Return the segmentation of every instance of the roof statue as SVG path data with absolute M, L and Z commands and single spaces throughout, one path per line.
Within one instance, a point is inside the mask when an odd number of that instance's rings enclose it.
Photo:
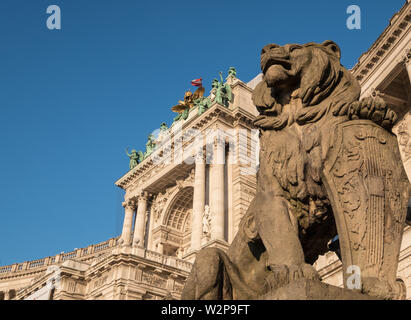
M 236 68 L 232 67 L 230 67 L 228 71 L 228 77 L 231 77 L 236 78 L 237 73 Z
M 213 79 L 212 84 L 212 92 L 213 92 L 215 96 L 214 101 L 221 105 L 228 107 L 230 102 L 232 101 L 232 93 L 231 86 L 226 82 L 225 84 L 223 81 L 222 72 L 219 73 L 220 77 L 220 81 L 216 79 Z
M 253 124 L 260 129 L 260 149 L 256 196 L 241 221 L 238 232 L 227 252 L 217 248 L 207 248 L 199 251 L 182 294 L 182 299 L 302 299 L 406 299 L 406 287 L 397 277 L 398 258 L 406 219 L 407 208 L 411 187 L 402 163 L 396 137 L 391 130 L 398 117 L 379 96 L 359 100 L 361 90 L 358 81 L 340 63 L 341 52 L 337 44 L 331 41 L 319 43 L 277 45 L 269 44 L 261 51 L 261 70 L 265 76 L 253 91 L 253 101 L 259 113 Z M 321 282 L 313 263 L 328 251 L 327 243 L 338 235 L 345 288 L 334 287 Z M 228 93 L 222 90 L 222 82 L 214 81 L 217 99 L 223 102 Z M 353 287 L 351 279 L 354 269 L 358 280 Z
M 134 148 L 131 152 L 131 154 L 128 153 L 128 148 L 126 148 L 126 153 L 130 160 L 129 165 L 130 170 L 137 166 L 143 159 L 144 156 L 143 155 L 141 151 L 137 152 Z
M 166 123 L 164 121 L 160 126 L 160 132 L 163 132 L 168 130 L 168 127 Z
M 148 140 L 146 144 L 146 150 L 144 154 L 144 159 L 145 159 L 152 154 L 152 153 L 155 149 L 156 145 L 155 140 L 155 138 L 153 134 L 151 134 L 148 136 Z
M 193 93 L 189 90 L 185 93 L 183 101 L 179 100 L 179 104 L 172 107 L 171 110 L 175 112 L 180 113 L 174 118 L 174 122 L 178 121 L 181 119 L 186 120 L 188 117 L 190 109 L 194 107 L 195 102 L 199 99 L 203 97 L 205 91 L 204 87 L 201 86 Z
M 151 155 L 157 146 L 157 145 L 161 144 L 164 137 L 164 136 L 168 130 L 168 126 L 167 125 L 164 121 L 160 126 L 158 137 L 157 140 L 153 134 L 150 134 L 146 143 L 146 150 L 144 153 L 141 151 L 136 151 L 134 148 L 131 152 L 131 154 L 128 153 L 128 149 L 126 149 L 126 153 L 129 158 L 130 158 L 130 162 L 129 166 L 130 170 L 137 166 L 137 165 Z
M 202 85 L 202 79 L 196 79 L 191 82 L 191 84 L 199 88 L 193 93 L 189 90 L 185 92 L 183 100 L 179 100 L 177 105 L 173 106 L 171 110 L 179 114 L 174 118 L 174 122 L 181 120 L 185 120 L 188 118 L 190 110 L 194 107 L 198 107 L 198 115 L 202 114 L 210 107 L 213 102 L 216 102 L 227 107 L 232 98 L 231 87 L 228 83 L 223 83 L 222 72 L 220 72 L 220 76 L 221 82 L 214 78 L 212 85 L 212 97 L 204 97 L 205 88 Z M 130 159 L 130 170 L 136 166 L 142 161 L 151 155 L 155 148 L 162 143 L 163 136 L 169 128 L 164 121 L 160 126 L 160 131 L 157 140 L 155 138 L 151 133 L 146 144 L 146 151 L 144 152 L 133 150 L 131 154 L 126 153 Z M 235 77 L 236 73 L 236 69 L 230 66 L 229 73 L 229 77 L 231 76 Z
M 198 102 L 196 102 L 196 106 L 198 107 L 198 115 L 200 115 L 202 114 L 211 106 L 212 102 L 211 98 L 209 97 L 203 97 L 201 100 L 200 98 Z
M 166 123 L 164 121 L 160 126 L 159 130 L 157 130 L 158 133 L 154 142 L 156 146 L 161 146 L 167 139 L 169 129 Z

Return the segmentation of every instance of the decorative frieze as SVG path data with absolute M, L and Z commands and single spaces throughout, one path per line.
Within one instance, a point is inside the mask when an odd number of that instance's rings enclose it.
M 93 285 L 94 289 L 95 289 L 105 284 L 106 282 L 107 284 L 108 275 L 104 275 L 106 276 L 102 276 L 98 278 L 94 281 L 94 287 Z
M 407 32 L 410 27 L 411 15 L 409 11 L 408 4 L 405 4 L 401 10 L 391 19 L 390 24 L 383 33 L 367 52 L 362 55 L 359 59 L 359 62 L 353 67 L 352 71 L 358 81 L 362 82 L 368 74 L 370 74 L 386 56 L 390 50 L 394 47 Z
M 146 272 L 148 271 L 143 271 L 142 273 L 141 282 L 149 285 L 161 288 L 167 288 L 167 278 L 154 273 Z

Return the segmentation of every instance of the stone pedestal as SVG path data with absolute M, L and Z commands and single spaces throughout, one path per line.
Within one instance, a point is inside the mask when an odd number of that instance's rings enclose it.
M 261 300 L 379 300 L 378 298 L 372 297 L 347 289 L 329 285 L 319 281 L 305 279 L 301 279 L 291 283 L 288 285 L 278 289 L 261 297 Z

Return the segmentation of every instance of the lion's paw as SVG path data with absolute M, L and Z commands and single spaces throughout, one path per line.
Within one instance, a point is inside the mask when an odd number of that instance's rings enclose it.
M 315 280 L 319 280 L 320 278 L 317 272 L 313 266 L 308 264 L 304 264 L 302 265 L 270 265 L 270 271 L 269 275 L 265 278 L 266 291 L 268 292 L 285 286 L 292 282 L 302 278 L 306 279 Z
M 349 108 L 348 113 L 349 118 L 353 120 L 360 119 L 367 119 L 372 121 L 386 129 L 390 130 L 393 126 L 397 120 L 397 114 L 387 106 L 386 102 L 381 97 L 375 96 L 377 97 L 368 97 L 364 98 L 360 101 L 356 101 L 351 104 Z
M 302 270 L 304 278 L 312 280 L 320 280 L 320 277 L 317 271 L 312 265 L 308 264 L 304 264 L 302 267 Z
M 406 288 L 404 283 L 400 281 L 397 281 L 393 284 L 391 284 L 387 281 L 382 280 L 378 278 L 370 277 L 366 277 L 362 279 L 362 290 L 361 288 L 362 293 L 371 296 L 386 300 L 405 300 L 406 296 Z

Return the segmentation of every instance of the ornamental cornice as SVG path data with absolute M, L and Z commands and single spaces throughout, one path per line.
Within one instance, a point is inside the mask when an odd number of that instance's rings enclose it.
M 351 71 L 356 78 L 360 83 L 364 82 L 366 77 L 381 63 L 391 50 L 402 38 L 410 30 L 411 20 L 411 10 L 410 12 L 411 3 L 406 2 L 400 11 L 391 18 L 390 23 L 380 36 L 373 44 L 368 51 L 363 54 L 358 60 L 357 64 L 353 67 Z

